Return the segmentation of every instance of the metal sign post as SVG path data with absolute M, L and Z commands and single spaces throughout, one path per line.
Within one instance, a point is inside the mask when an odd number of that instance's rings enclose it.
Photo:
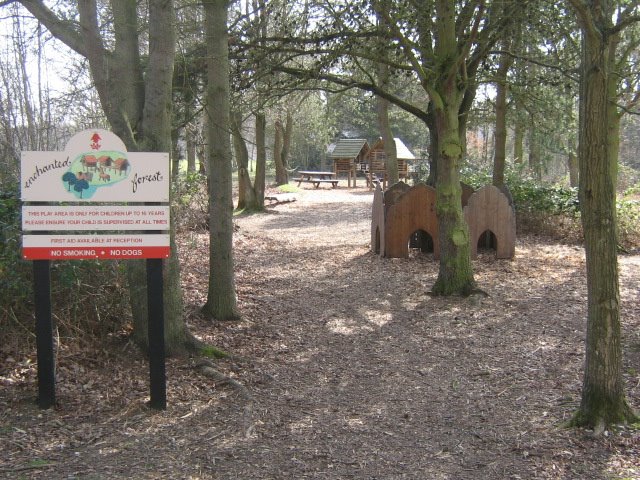
M 34 292 L 36 327 L 37 361 L 38 373 L 38 393 L 37 404 L 44 409 L 49 408 L 55 404 L 55 365 L 53 345 L 53 334 L 51 310 L 50 265 L 50 260 L 37 260 L 33 262 L 34 282 Z
M 164 323 L 163 286 L 163 261 L 159 259 L 146 259 L 147 277 L 148 325 L 149 353 L 150 381 L 150 407 L 157 409 L 166 409 L 166 383 L 165 360 Z

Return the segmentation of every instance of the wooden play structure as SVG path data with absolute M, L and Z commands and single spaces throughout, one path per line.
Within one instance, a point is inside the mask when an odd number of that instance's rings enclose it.
M 368 142 L 364 139 L 339 139 L 329 156 L 333 161 L 333 171 L 337 179 L 342 174 L 347 174 L 348 187 L 356 186 L 356 176 L 357 172 L 360 168 L 359 166 L 365 163 L 370 149 Z
M 486 185 L 475 192 L 468 198 L 468 204 L 462 209 L 469 228 L 470 242 L 470 255 L 472 259 L 477 257 L 478 244 L 483 240 L 483 236 L 489 236 L 495 240 L 496 259 L 510 259 L 514 257 L 515 253 L 516 227 L 515 211 L 506 194 L 493 185 Z
M 384 192 L 379 184 L 375 188 L 372 209 L 371 240 L 371 250 L 383 257 L 398 258 L 409 258 L 409 248 L 420 248 L 423 252 L 432 251 L 436 260 L 440 254 L 438 221 L 436 214 L 436 189 L 421 182 L 410 188 L 405 182 L 399 182 Z M 472 188 L 465 184 L 461 184 L 463 213 L 469 228 L 471 258 L 476 258 L 479 243 L 486 244 L 487 238 L 496 251 L 496 259 L 512 259 L 515 252 L 516 225 L 514 208 L 509 200 L 510 196 L 491 185 L 485 186 L 474 192 Z
M 399 258 L 407 258 L 409 254 L 409 243 L 416 234 L 424 240 L 424 234 L 431 236 L 434 255 L 439 255 L 438 226 L 435 209 L 436 194 L 435 189 L 423 183 L 410 187 L 405 182 L 398 182 L 384 192 L 379 184 L 375 187 L 372 214 L 371 240 L 372 250 L 384 257 Z M 420 234 L 416 232 L 425 232 Z
M 387 155 L 384 149 L 384 142 L 380 137 L 370 150 L 367 157 L 367 164 L 365 168 L 365 172 L 367 176 L 367 183 L 372 189 L 374 186 L 374 180 L 377 179 L 381 181 L 383 185 L 383 190 L 386 190 L 388 180 L 386 170 L 386 165 Z M 408 179 L 408 164 L 416 158 L 399 138 L 394 138 L 396 149 L 396 154 L 398 166 L 399 179 Z

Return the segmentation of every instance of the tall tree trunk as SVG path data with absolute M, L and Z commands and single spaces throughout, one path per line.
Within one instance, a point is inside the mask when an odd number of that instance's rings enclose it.
M 522 122 L 520 120 L 520 116 L 517 110 L 518 107 L 516 105 L 516 111 L 514 129 L 514 147 L 513 151 L 514 161 L 515 164 L 519 165 L 524 163 L 524 143 L 525 129 Z
M 176 185 L 179 177 L 180 163 L 180 155 L 178 141 L 180 129 L 174 128 L 171 132 L 171 167 L 170 171 L 171 173 L 171 182 Z
M 255 192 L 251 180 L 248 167 L 249 161 L 249 155 L 245 140 L 242 135 L 242 113 L 238 111 L 232 113 L 231 119 L 231 125 L 233 142 L 235 155 L 238 167 L 238 183 L 239 187 L 237 208 L 240 210 L 248 209 L 253 210 L 257 209 Z
M 287 109 L 286 116 L 286 120 L 284 125 L 283 136 L 282 149 L 281 153 L 282 163 L 287 173 L 287 180 L 288 182 L 289 155 L 290 155 L 293 132 L 294 121 L 293 120 L 293 116 L 290 109 Z
M 455 23 L 455 2 L 451 0 L 437 0 L 436 5 L 438 21 L 436 46 L 435 50 L 436 58 L 441 59 L 438 71 L 442 72 L 433 91 L 429 93 L 434 104 L 435 122 L 439 143 L 436 190 L 437 194 L 437 215 L 439 224 L 440 260 L 438 277 L 433 288 L 433 294 L 448 295 L 459 293 L 469 293 L 475 288 L 475 284 L 470 258 L 470 248 L 468 228 L 462 213 L 459 171 L 464 148 L 460 135 L 459 113 L 464 97 L 464 90 L 459 88 L 459 69 Z
M 393 185 L 399 181 L 399 172 L 396 147 L 388 116 L 389 102 L 381 97 L 377 97 L 376 100 L 378 125 L 381 135 L 383 141 L 384 149 L 386 155 L 385 168 L 388 184 Z
M 542 178 L 542 174 L 543 170 L 542 165 L 542 161 L 540 157 L 540 147 L 539 145 L 537 128 L 535 124 L 535 119 L 532 114 L 530 118 L 529 133 L 529 167 L 534 174 L 536 179 L 541 182 Z
M 185 127 L 185 133 L 187 164 L 187 173 L 196 173 L 196 148 L 195 133 L 194 131 L 195 127 L 189 124 Z
M 288 176 L 286 168 L 283 162 L 284 134 L 284 127 L 280 118 L 275 121 L 275 130 L 273 154 L 275 167 L 276 179 L 276 185 L 284 185 L 288 183 Z
M 507 97 L 508 89 L 507 74 L 512 62 L 512 56 L 504 54 L 500 56 L 499 65 L 496 75 L 496 96 L 495 115 L 496 115 L 494 140 L 495 138 L 492 184 L 497 187 L 502 187 L 504 184 L 504 179 L 506 163 L 506 151 L 507 129 L 506 125 L 507 109 Z M 509 48 L 509 41 L 505 47 Z
M 142 115 L 142 126 L 143 135 L 138 144 L 141 151 L 153 151 L 168 152 L 171 148 L 172 81 L 175 52 L 175 14 L 172 0 L 150 0 L 149 5 L 149 48 L 144 88 Z M 183 303 L 180 282 L 180 269 L 175 238 L 175 215 L 172 215 L 172 225 L 170 239 L 173 254 L 164 263 L 164 278 L 165 341 L 167 351 L 176 352 L 193 347 L 193 338 L 188 334 L 183 317 Z M 147 328 L 148 314 L 145 307 L 144 315 L 134 317 L 134 330 L 137 341 L 148 347 Z M 131 21 L 129 6 L 119 10 L 127 37 L 127 42 L 135 42 L 135 35 L 129 33 Z M 139 60 L 137 42 L 126 47 Z M 134 83 L 130 86 L 132 91 L 137 91 L 141 87 Z M 130 98 L 131 103 L 139 103 L 139 98 Z M 120 0 L 125 4 L 130 3 L 125 0 Z M 133 302 L 141 300 L 133 298 Z
M 206 114 L 208 118 L 208 149 L 210 153 L 209 188 L 210 201 L 209 208 L 210 249 L 209 254 L 210 269 L 207 301 L 203 308 L 204 313 L 218 320 L 229 320 L 238 318 L 232 243 L 233 224 L 232 217 L 233 210 L 232 197 L 232 160 L 230 140 L 229 79 L 228 40 L 227 24 L 228 4 L 227 0 L 204 0 L 207 53 L 207 69 Z
M 376 109 L 378 126 L 383 143 L 383 147 L 386 155 L 385 166 L 385 172 L 387 176 L 388 185 L 393 185 L 399 181 L 399 173 L 397 155 L 397 151 L 389 120 L 389 101 L 381 96 L 376 96 Z M 389 66 L 386 62 L 388 57 L 388 46 L 383 38 L 379 43 L 377 54 L 381 59 L 376 65 L 377 80 L 381 89 L 386 90 L 389 88 L 389 83 L 390 77 Z M 378 16 L 384 18 L 388 17 L 390 8 L 390 4 L 389 0 L 381 0 L 378 5 L 380 9 Z
M 579 171 L 578 158 L 575 152 L 572 149 L 568 154 L 568 165 L 570 186 L 573 188 L 578 188 L 579 184 Z
M 600 433 L 607 427 L 618 423 L 637 420 L 626 401 L 623 390 L 619 287 L 618 276 L 615 192 L 615 166 L 611 164 L 618 159 L 612 148 L 611 132 L 608 123 L 616 106 L 610 95 L 610 76 L 617 75 L 613 69 L 615 49 L 610 48 L 617 35 L 609 35 L 613 10 L 607 0 L 589 6 L 580 0 L 571 0 L 583 31 L 580 103 L 580 120 L 578 158 L 580 171 L 579 192 L 586 255 L 588 308 L 585 367 L 581 404 L 573 420 L 574 425 L 587 426 Z
M 255 170 L 254 187 L 257 204 L 262 208 L 264 205 L 264 199 L 266 180 L 266 119 L 264 113 L 260 112 L 255 114 L 256 149 L 256 159 Z

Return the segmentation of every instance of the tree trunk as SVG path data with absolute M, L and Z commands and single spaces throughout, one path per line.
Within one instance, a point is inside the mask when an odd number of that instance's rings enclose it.
M 391 129 L 388 116 L 389 102 L 381 97 L 377 97 L 376 101 L 377 111 L 377 118 L 386 156 L 385 165 L 385 169 L 387 177 L 388 185 L 393 185 L 399 181 L 399 173 L 396 147 L 394 138 Z
M 583 31 L 580 103 L 580 120 L 578 157 L 580 173 L 579 192 L 586 255 L 588 308 L 585 367 L 581 404 L 573 420 L 573 425 L 588 426 L 600 433 L 607 427 L 618 423 L 637 420 L 625 399 L 623 388 L 620 313 L 620 301 L 618 279 L 615 191 L 615 166 L 611 164 L 617 159 L 616 152 L 611 149 L 612 141 L 608 124 L 615 106 L 610 95 L 610 75 L 615 75 L 613 68 L 615 49 L 610 50 L 612 36 L 601 31 L 610 29 L 612 12 L 607 1 L 603 5 L 587 7 L 582 1 L 571 1 L 576 9 Z
M 577 188 L 579 185 L 579 170 L 578 159 L 576 154 L 572 149 L 568 155 L 568 165 L 570 186 L 573 188 Z
M 238 167 L 238 199 L 237 210 L 253 210 L 257 209 L 255 192 L 251 180 L 248 167 L 249 161 L 249 156 L 247 146 L 242 134 L 241 125 L 242 127 L 242 116 L 241 112 L 232 112 L 231 129 L 236 160 Z
M 542 161 L 540 157 L 540 149 L 538 141 L 538 135 L 534 117 L 531 115 L 529 130 L 529 167 L 534 174 L 536 179 L 540 182 L 542 179 Z
M 207 56 L 206 114 L 208 118 L 208 149 L 210 154 L 209 185 L 210 202 L 209 207 L 210 250 L 209 255 L 210 268 L 207 301 L 202 311 L 209 316 L 218 320 L 229 320 L 238 318 L 235 286 L 232 241 L 233 226 L 232 215 L 233 211 L 232 196 L 232 158 L 229 134 L 230 130 L 228 38 L 227 26 L 228 0 L 204 0 Z
M 266 179 L 266 119 L 264 113 L 260 112 L 255 114 L 256 149 L 256 159 L 255 170 L 254 187 L 257 203 L 262 209 L 264 206 L 264 198 Z
M 148 1 L 149 51 L 143 65 L 141 58 L 136 3 L 128 0 L 112 0 L 113 50 L 108 50 L 100 34 L 101 30 L 98 20 L 96 0 L 79 0 L 78 5 L 80 29 L 72 22 L 59 18 L 41 2 L 23 0 L 22 4 L 60 40 L 88 60 L 91 73 L 102 107 L 114 133 L 123 140 L 129 151 L 170 152 L 171 97 L 175 42 L 175 23 L 173 2 L 169 0 L 152 0 Z M 165 347 L 169 354 L 193 347 L 193 339 L 188 333 L 184 322 L 178 256 L 175 241 L 175 229 L 173 225 L 169 233 L 173 254 L 165 263 L 164 275 L 165 325 Z M 134 340 L 143 348 L 148 347 L 147 332 L 146 280 L 143 261 L 128 262 L 128 276 L 134 328 Z
M 187 173 L 196 173 L 196 150 L 195 131 L 195 127 L 189 124 L 185 129 L 185 133 L 187 165 Z
M 175 51 L 175 14 L 172 1 L 152 0 L 149 4 L 149 49 L 144 88 L 144 104 L 142 114 L 142 130 L 144 135 L 139 142 L 139 146 L 142 151 L 170 151 L 173 70 Z M 164 263 L 165 348 L 169 354 L 193 347 L 192 338 L 188 333 L 183 318 L 183 307 L 179 261 L 175 239 L 175 215 L 172 215 L 170 241 L 173 253 Z M 148 348 L 147 327 L 148 314 L 145 307 L 144 318 L 134 317 L 134 331 L 136 340 Z M 123 9 L 123 20 L 127 26 L 131 24 L 130 10 Z M 135 47 L 131 45 L 131 51 L 138 52 L 137 42 Z M 132 85 L 132 91 L 136 90 L 138 86 Z M 130 99 L 134 103 L 138 99 Z M 141 300 L 132 298 L 134 302 Z M 121 1 L 126 4 L 126 0 Z
M 508 84 L 507 75 L 512 62 L 512 56 L 504 54 L 500 56 L 500 63 L 496 75 L 496 98 L 495 113 L 496 117 L 495 126 L 495 133 L 494 137 L 495 141 L 494 151 L 493 174 L 492 181 L 493 185 L 500 188 L 504 185 L 504 179 L 506 163 L 506 151 L 507 129 L 506 125 Z M 507 41 L 507 50 L 509 45 Z
M 385 165 L 385 170 L 387 177 L 387 185 L 393 185 L 399 181 L 399 176 L 397 155 L 397 151 L 394 138 L 389 121 L 389 101 L 379 96 L 376 99 L 376 109 L 378 126 L 383 143 L 386 156 Z M 376 64 L 378 81 L 381 88 L 386 90 L 389 86 L 389 66 L 381 60 Z M 382 14 L 386 16 L 390 7 L 388 1 L 383 1 L 380 5 L 383 10 Z M 387 53 L 386 45 L 380 45 L 379 55 L 386 57 Z
M 519 116 L 516 112 L 515 118 L 514 133 L 514 148 L 513 152 L 514 158 L 514 164 L 520 165 L 524 163 L 524 136 L 525 130 L 522 123 L 519 118 Z
M 276 177 L 276 185 L 284 185 L 288 183 L 288 175 L 283 160 L 284 138 L 284 127 L 281 120 L 277 119 L 275 122 L 275 132 L 273 153 Z
M 180 151 L 178 143 L 179 133 L 180 132 L 178 128 L 174 128 L 171 132 L 171 182 L 176 185 L 179 177 L 180 163 Z
M 439 224 L 440 260 L 438 277 L 433 288 L 433 293 L 438 295 L 467 294 L 476 288 L 470 259 L 469 231 L 462 212 L 459 170 L 464 148 L 460 136 L 460 127 L 459 114 L 464 95 L 464 89 L 459 88 L 459 69 L 455 23 L 455 6 L 453 0 L 438 0 L 436 4 L 438 20 L 437 39 L 435 53 L 437 59 L 442 59 L 438 71 L 442 72 L 431 94 L 435 116 L 435 122 L 439 143 L 436 190 L 437 194 L 437 215 Z
M 287 110 L 286 115 L 286 119 L 283 132 L 282 152 L 281 153 L 282 163 L 284 167 L 287 174 L 287 183 L 288 179 L 289 158 L 293 133 L 293 128 L 294 124 L 293 117 L 290 110 Z

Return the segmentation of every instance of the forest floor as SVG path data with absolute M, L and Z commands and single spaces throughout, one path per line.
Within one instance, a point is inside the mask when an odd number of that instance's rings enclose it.
M 205 376 L 199 358 L 171 358 L 167 360 L 168 410 L 156 411 L 148 409 L 148 363 L 135 347 L 121 338 L 113 338 L 103 351 L 79 352 L 58 339 L 57 408 L 40 411 L 32 402 L 37 391 L 34 359 L 5 358 L 0 374 L 0 478 L 93 479 L 585 479 L 640 478 L 640 428 L 621 427 L 596 438 L 590 431 L 563 427 L 579 406 L 584 358 L 586 287 L 584 252 L 580 246 L 556 243 L 540 236 L 518 235 L 515 260 L 496 260 L 487 252 L 473 262 L 477 285 L 489 295 L 447 299 L 428 295 L 439 270 L 431 255 L 413 252 L 410 259 L 386 259 L 369 252 L 371 193 L 364 188 L 302 188 L 293 202 L 276 204 L 263 214 L 238 217 L 234 242 L 240 321 L 210 323 L 198 313 L 206 298 L 208 271 L 208 234 L 192 232 L 180 234 L 180 250 L 188 324 L 196 337 L 234 354 L 234 359 L 216 360 L 214 367 L 229 379 Z M 640 254 L 620 256 L 625 390 L 631 406 L 640 410 Z

